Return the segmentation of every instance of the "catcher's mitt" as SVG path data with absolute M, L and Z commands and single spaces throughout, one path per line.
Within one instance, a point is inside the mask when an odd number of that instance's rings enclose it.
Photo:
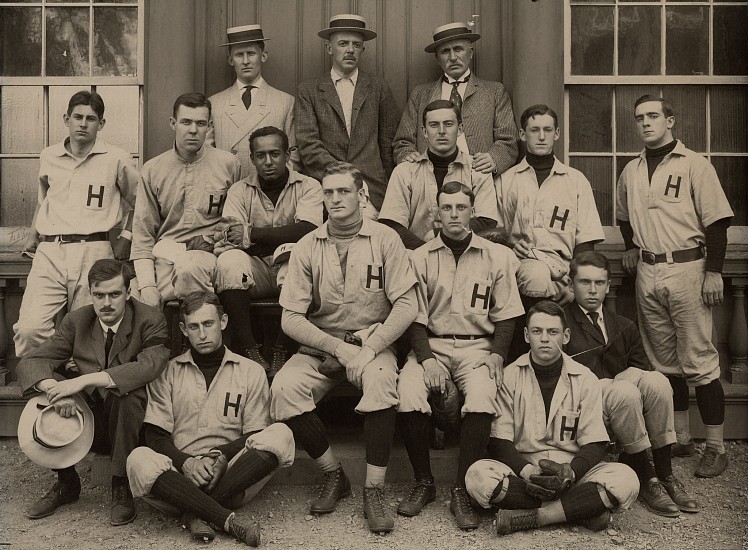
M 458 389 L 450 379 L 445 380 L 445 389 L 444 393 L 434 392 L 430 392 L 429 401 L 432 411 L 432 417 L 435 427 L 443 431 L 452 431 L 458 429 L 460 422 L 460 395 Z
M 527 493 L 543 501 L 552 500 L 556 500 L 570 488 L 574 481 L 574 473 L 569 463 L 558 463 L 552 460 L 546 459 L 541 459 L 538 464 L 542 470 L 542 474 L 535 474 L 530 476 L 530 480 L 525 489 Z
M 510 244 L 509 236 L 504 230 L 495 228 L 490 228 L 477 233 L 481 237 L 490 241 L 494 243 L 506 246 L 512 248 Z

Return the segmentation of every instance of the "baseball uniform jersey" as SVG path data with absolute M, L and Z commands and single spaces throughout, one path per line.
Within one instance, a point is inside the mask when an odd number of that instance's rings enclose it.
M 439 230 L 435 230 L 435 223 L 438 219 L 437 184 L 432 164 L 426 153 L 422 153 L 416 162 L 402 163 L 396 166 L 390 178 L 379 218 L 391 220 L 408 229 L 419 238 L 426 241 L 432 239 Z M 475 217 L 482 217 L 498 221 L 498 216 L 492 178 L 490 174 L 483 174 L 472 170 L 472 158 L 460 149 L 456 159 L 450 164 L 443 183 L 457 181 L 471 189 L 475 197 Z
M 656 168 L 650 182 L 645 151 L 626 165 L 618 181 L 616 218 L 631 223 L 634 235 L 634 243 L 643 250 L 656 254 L 666 253 L 703 246 L 705 242 L 705 226 L 734 215 L 713 166 L 700 155 L 688 149 L 679 140 L 675 147 Z M 644 348 L 653 366 L 662 373 L 684 375 L 691 386 L 706 385 L 720 376 L 718 353 L 712 342 L 712 311 L 703 301 L 701 295 L 705 272 L 704 258 L 682 263 L 665 262 L 654 264 L 639 261 L 636 283 L 638 314 Z
M 129 153 L 98 138 L 87 156 L 82 161 L 66 150 L 64 141 L 41 151 L 38 193 L 39 210 L 36 221 L 36 229 L 42 236 L 69 235 L 86 235 L 109 232 L 122 221 L 121 206 L 122 199 L 134 207 L 139 175 L 135 164 Z M 67 302 L 68 310 L 72 311 L 91 303 L 87 279 L 89 269 L 96 260 L 113 257 L 111 246 L 108 240 L 63 244 L 52 242 L 40 242 L 27 281 L 18 321 L 14 326 L 15 354 L 22 358 L 26 351 L 42 343 L 54 333 L 54 316 Z

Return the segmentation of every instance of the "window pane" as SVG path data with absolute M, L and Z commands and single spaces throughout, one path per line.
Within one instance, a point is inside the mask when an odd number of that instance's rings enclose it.
M 748 193 L 745 192 L 748 187 L 748 157 L 712 157 L 711 161 L 716 170 L 731 206 L 735 214 L 732 221 L 733 226 L 741 225 L 743 226 L 748 225 Z
M 571 6 L 571 32 L 572 36 L 571 53 L 571 74 L 613 75 L 613 7 L 585 6 Z
M 135 76 L 137 72 L 138 18 L 137 8 L 101 8 L 94 10 L 94 74 L 109 76 Z
M 711 136 L 711 149 L 715 152 L 748 152 L 748 125 L 745 121 L 748 117 L 748 87 L 742 86 L 713 86 L 710 90 Z
M 619 11 L 619 40 L 618 44 L 619 52 L 619 65 L 618 70 L 620 75 L 657 75 L 661 73 L 660 22 L 660 8 L 636 6 L 637 7 L 621 7 Z
M 10 7 L 0 9 L 0 76 L 41 76 L 42 34 L 41 8 Z
M 39 165 L 39 158 L 32 159 L 0 159 L 0 178 L 2 182 L 0 189 L 0 226 L 30 226 L 37 201 Z
M 49 86 L 49 144 L 59 143 L 69 136 L 69 131 L 63 121 L 63 116 L 67 110 L 68 103 L 72 95 L 81 90 L 90 90 L 90 87 L 84 86 Z M 105 109 L 105 119 L 108 116 Z
M 612 157 L 570 157 L 570 162 L 571 166 L 581 171 L 587 178 L 591 184 L 597 208 L 603 225 L 612 225 L 613 213 L 613 185 L 611 179 Z
M 48 8 L 46 12 L 47 22 L 46 32 L 47 62 L 47 76 L 89 76 L 89 8 Z
M 655 97 L 659 97 L 659 87 L 655 86 L 616 86 L 616 146 L 617 152 L 638 152 L 643 148 L 643 144 L 640 140 L 634 118 L 634 104 L 638 98 L 646 94 L 654 95 Z
M 99 135 L 106 141 L 123 149 L 132 154 L 138 154 L 138 134 L 139 126 L 137 122 L 139 118 L 139 86 L 98 86 L 97 91 L 105 102 L 105 113 L 106 125 Z
M 666 74 L 697 75 L 708 74 L 708 8 L 702 7 L 679 6 L 666 8 Z
M 627 164 L 638 157 L 636 156 L 620 156 L 615 158 L 616 164 L 616 184 L 623 170 Z
M 570 103 L 569 116 L 570 150 L 588 152 L 611 152 L 611 100 L 612 86 L 571 86 L 570 91 Z
M 695 151 L 706 152 L 706 86 L 664 86 L 662 95 L 670 101 L 674 108 L 676 121 L 673 130 L 674 137 L 683 141 L 686 146 Z
M 714 14 L 713 39 L 714 75 L 748 75 L 748 41 L 746 37 L 746 30 L 748 26 L 748 7 L 744 6 L 736 7 L 731 6 L 727 7 L 714 7 Z
M 0 121 L 2 121 L 2 134 L 0 138 L 0 153 L 38 153 L 43 147 L 43 87 L 3 86 L 0 90 Z

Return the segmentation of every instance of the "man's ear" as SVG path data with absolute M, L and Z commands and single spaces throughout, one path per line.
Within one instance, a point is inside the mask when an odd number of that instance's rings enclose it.
M 176 126 L 177 122 L 175 118 L 174 117 L 170 117 L 169 121 L 170 123 L 170 127 L 173 129 L 171 130 L 176 130 Z
M 564 328 L 563 339 L 563 345 L 565 345 L 569 343 L 570 339 L 570 330 L 571 329 L 567 328 L 565 330 Z
M 523 329 L 524 333 L 524 338 L 526 343 L 529 343 L 529 334 L 527 328 L 528 327 L 524 327 Z
M 221 329 L 222 331 L 226 329 L 227 328 L 228 320 L 228 315 L 224 313 L 221 317 Z
M 186 327 L 183 322 L 182 323 L 180 320 L 179 325 L 180 330 L 185 337 L 188 337 Z

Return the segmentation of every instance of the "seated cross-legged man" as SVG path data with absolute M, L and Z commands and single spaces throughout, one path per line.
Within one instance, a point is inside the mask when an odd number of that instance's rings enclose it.
M 87 275 L 93 304 L 80 308 L 66 315 L 54 336 L 28 352 L 18 365 L 16 370 L 22 390 L 44 392 L 60 416 L 69 417 L 75 413 L 76 406 L 72 396 L 81 393 L 87 401 L 95 417 L 94 450 L 111 454 L 112 482 L 111 524 L 116 525 L 128 524 L 136 518 L 136 508 L 127 483 L 126 464 L 127 456 L 138 444 L 147 401 L 145 385 L 157 377 L 166 365 L 169 353 L 166 344 L 168 336 L 166 323 L 162 314 L 130 297 L 129 287 L 133 274 L 127 265 L 117 260 L 102 259 L 93 263 Z M 37 519 L 52 515 L 58 506 L 78 500 L 81 487 L 77 472 L 74 465 L 57 470 L 58 480 L 47 494 L 32 504 L 26 512 L 28 518 Z M 71 372 L 62 368 L 72 356 L 79 374 L 70 379 Z
M 649 510 L 658 515 L 677 517 L 681 512 L 699 512 L 697 501 L 687 494 L 681 482 L 672 474 L 671 449 L 676 440 L 674 425 L 673 394 L 669 381 L 663 374 L 654 371 L 646 355 L 638 328 L 633 322 L 602 305 L 610 287 L 610 266 L 606 256 L 589 250 L 578 255 L 571 261 L 570 272 L 575 301 L 565 307 L 571 335 L 566 351 L 600 378 L 602 389 L 603 413 L 606 426 L 613 433 L 624 450 L 626 463 L 634 469 L 640 480 L 641 488 L 638 494 Z M 654 467 L 646 454 L 651 447 Z
M 625 464 L 600 462 L 609 441 L 603 418 L 600 380 L 588 369 L 561 352 L 561 346 L 568 342 L 570 334 L 562 306 L 550 301 L 541 301 L 527 312 L 525 334 L 531 350 L 506 368 L 499 394 L 500 415 L 492 427 L 489 455 L 493 458 L 478 461 L 467 471 L 466 484 L 469 494 L 484 508 L 497 507 L 496 526 L 498 535 L 559 523 L 580 523 L 595 531 L 606 527 L 612 509 L 628 509 L 636 499 L 639 486 L 636 474 Z
M 428 147 L 426 152 L 418 155 L 417 161 L 402 163 L 396 166 L 390 178 L 379 218 L 380 222 L 396 230 L 408 249 L 416 249 L 439 234 L 439 223 L 437 198 L 439 191 L 446 183 L 457 182 L 469 188 L 475 199 L 475 215 L 470 218 L 470 230 L 477 232 L 497 226 L 498 216 L 493 181 L 490 175 L 474 170 L 472 157 L 458 148 L 458 137 L 464 133 L 460 109 L 449 100 L 436 100 L 426 106 L 423 113 L 422 131 L 426 138 Z
M 231 509 L 246 505 L 268 481 L 277 468 L 291 465 L 294 457 L 294 443 L 291 431 L 283 424 L 270 424 L 268 412 L 269 391 L 264 371 L 257 363 L 233 353 L 223 345 L 222 332 L 228 320 L 215 293 L 194 292 L 182 299 L 180 307 L 180 328 L 190 342 L 190 349 L 171 361 L 159 377 L 148 385 L 148 406 L 144 422 L 145 446 L 138 447 L 128 456 L 127 469 L 132 493 L 166 513 L 184 513 L 183 520 L 194 538 L 211 540 L 216 536 L 210 523 L 251 546 L 259 546 L 261 529 L 257 523 L 238 517 Z
M 413 348 L 398 378 L 402 435 L 417 480 L 409 495 L 397 508 L 400 515 L 415 516 L 436 494 L 429 456 L 431 408 L 428 401 L 429 392 L 444 392 L 445 380 L 453 381 L 465 398 L 462 414 L 457 475 L 452 490 L 450 507 L 460 529 L 478 528 L 479 519 L 472 507 L 465 489 L 465 475 L 469 466 L 485 455 L 492 422 L 498 414 L 497 392 L 502 380 L 502 370 L 514 329 L 514 318 L 524 313 L 516 284 L 516 272 L 519 262 L 509 248 L 489 242 L 469 230 L 475 198 L 468 187 L 454 180 L 442 186 L 437 195 L 441 230 L 438 236 L 413 252 L 411 262 L 417 280 L 418 316 L 408 331 Z
M 250 137 L 250 158 L 256 170 L 229 189 L 224 210 L 224 217 L 230 225 L 226 236 L 231 249 L 221 251 L 217 261 L 216 284 L 220 299 L 229 318 L 228 330 L 231 336 L 231 345 L 241 354 L 261 364 L 272 378 L 288 359 L 289 343 L 281 330 L 274 347 L 271 364 L 266 362 L 252 333 L 250 306 L 252 300 L 279 296 L 288 267 L 287 254 L 283 261 L 273 261 L 275 250 L 284 245 L 290 246 L 322 223 L 322 196 L 320 183 L 289 168 L 289 139 L 284 131 L 270 125 L 254 131 Z
M 391 345 L 401 336 L 416 317 L 415 280 L 402 242 L 392 229 L 362 216 L 366 201 L 362 173 L 351 164 L 338 162 L 328 165 L 322 181 L 323 198 L 330 220 L 297 242 L 291 256 L 288 275 L 280 297 L 283 331 L 303 346 L 283 367 L 273 380 L 271 391 L 271 413 L 274 420 L 285 422 L 293 430 L 296 441 L 316 462 L 326 476 L 318 499 L 312 502 L 310 511 L 317 514 L 332 512 L 341 498 L 350 494 L 350 483 L 328 442 L 324 426 L 316 412 L 316 403 L 342 379 L 346 379 L 364 392 L 355 410 L 364 416 L 364 437 L 366 444 L 366 479 L 363 491 L 364 513 L 372 532 L 386 532 L 395 528 L 384 498 L 384 481 L 394 433 L 398 401 L 396 356 Z M 339 362 L 338 369 L 329 368 L 331 362 Z

